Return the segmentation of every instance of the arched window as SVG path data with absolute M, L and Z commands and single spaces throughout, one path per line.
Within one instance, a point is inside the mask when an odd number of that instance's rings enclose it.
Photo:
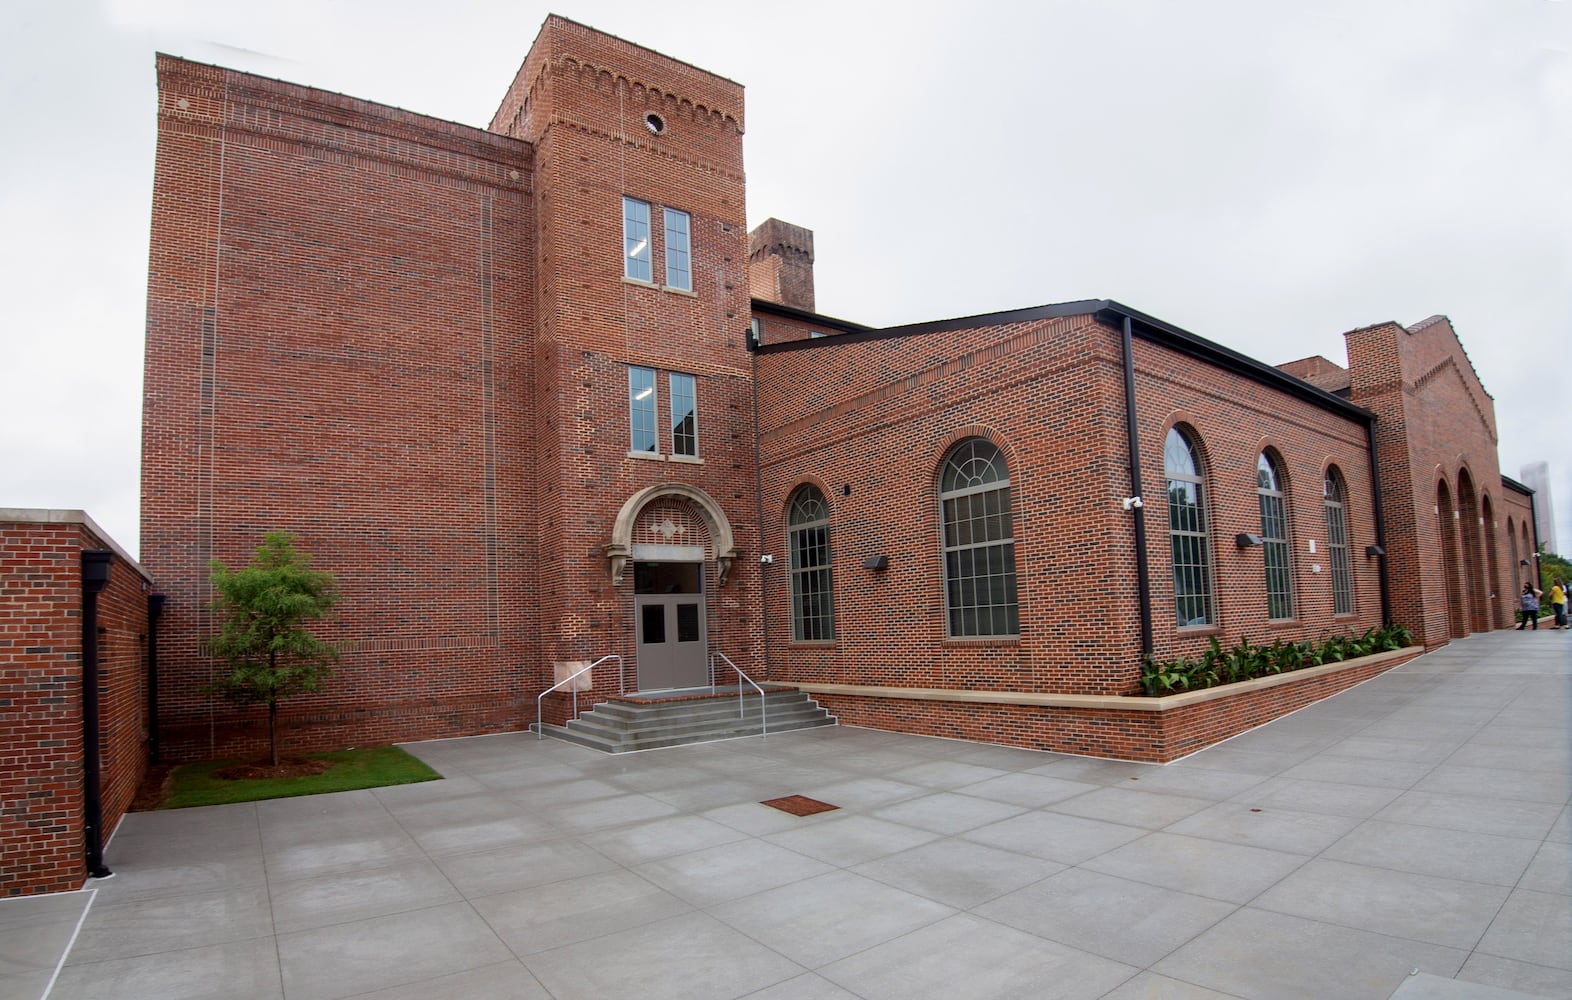
M 1324 483 L 1324 496 L 1327 533 L 1328 559 L 1330 564 L 1334 609 L 1334 615 L 1350 615 L 1354 613 L 1353 587 L 1349 555 L 1346 513 L 1346 488 L 1339 470 L 1334 466 L 1328 469 Z
M 1213 621 L 1205 500 L 1200 465 L 1190 439 L 1176 427 L 1168 432 L 1165 444 L 1164 461 L 1167 485 L 1177 626 L 1183 627 L 1207 625 Z
M 803 486 L 792 497 L 788 517 L 793 638 L 798 641 L 817 641 L 834 639 L 833 610 L 828 511 L 822 494 L 813 486 Z
M 1019 635 L 1019 626 L 1009 477 L 1002 452 L 988 441 L 976 437 L 960 443 L 946 458 L 940 481 L 941 517 L 949 636 L 956 637 L 1011 637 Z
M 1273 621 L 1293 617 L 1293 591 L 1290 543 L 1288 533 L 1285 481 L 1279 460 L 1271 452 L 1264 452 L 1258 456 L 1257 471 L 1258 491 L 1268 614 Z

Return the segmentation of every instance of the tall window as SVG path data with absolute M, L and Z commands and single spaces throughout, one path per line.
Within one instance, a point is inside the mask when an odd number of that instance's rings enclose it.
M 624 196 L 623 202 L 624 254 L 624 273 L 627 278 L 647 282 L 652 282 L 652 258 L 649 203 Z
M 1286 619 L 1293 617 L 1293 602 L 1291 558 L 1284 487 L 1285 481 L 1279 461 L 1270 453 L 1263 453 L 1258 457 L 1257 472 L 1264 568 L 1269 619 Z
M 956 637 L 1011 637 L 1019 635 L 1019 627 L 1009 477 L 1002 452 L 986 440 L 974 438 L 962 442 L 947 457 L 940 480 L 941 517 L 949 635 Z
M 1164 461 L 1167 485 L 1177 625 L 1181 627 L 1207 625 L 1213 622 L 1207 524 L 1202 477 L 1195 450 L 1187 436 L 1176 427 L 1168 432 L 1165 444 Z
M 1353 589 L 1346 519 L 1346 489 L 1339 470 L 1334 466 L 1328 470 L 1324 483 L 1324 494 L 1328 544 L 1328 557 L 1330 562 L 1335 615 L 1349 615 L 1354 612 Z
M 657 405 L 655 386 L 655 372 L 651 369 L 640 367 L 629 367 L 629 393 L 631 440 L 631 452 L 657 453 L 656 417 Z
M 692 290 L 692 282 L 690 258 L 690 219 L 688 213 L 668 208 L 664 212 L 666 285 L 671 288 L 687 291 Z
M 829 526 L 827 509 L 822 494 L 812 486 L 804 486 L 793 496 L 788 517 L 793 633 L 794 641 L 830 640 L 834 638 L 833 623 L 830 554 L 828 539 Z
M 671 373 L 669 379 L 671 415 L 672 455 L 696 457 L 698 453 L 697 446 L 695 378 L 691 375 Z

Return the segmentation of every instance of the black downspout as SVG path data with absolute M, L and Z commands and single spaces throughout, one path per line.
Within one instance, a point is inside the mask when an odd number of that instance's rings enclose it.
M 756 530 L 761 556 L 764 549 L 764 543 L 761 449 L 759 425 L 758 350 L 759 345 L 756 335 L 757 328 L 750 323 L 747 343 L 751 357 L 752 375 L 756 515 Z M 768 578 L 766 564 L 759 560 L 758 565 L 760 577 L 760 611 L 764 661 L 763 680 L 769 681 L 772 677 L 769 607 L 767 584 Z
M 148 616 L 148 663 L 147 686 L 149 726 L 148 744 L 150 764 L 161 764 L 158 693 L 158 664 L 157 647 L 158 623 L 167 597 L 162 594 L 152 594 L 147 598 Z
M 1143 490 L 1140 457 L 1134 375 L 1132 324 L 1130 317 L 1124 316 L 1121 345 L 1122 352 L 1130 480 L 1133 499 L 1131 503 L 1134 519 L 1138 599 L 1143 660 L 1152 656 L 1153 648 L 1149 563 L 1142 497 Z
M 1367 421 L 1367 434 L 1375 528 L 1375 543 L 1382 554 L 1378 556 L 1378 575 L 1383 626 L 1391 626 L 1392 622 L 1388 571 L 1381 483 L 1379 475 L 1375 426 L 1376 418 L 1372 415 Z
M 113 553 L 105 550 L 86 550 L 81 553 L 81 575 L 83 595 L 83 651 L 82 696 L 84 773 L 84 825 L 88 874 L 94 878 L 106 878 L 113 873 L 104 865 L 102 853 L 103 845 L 100 755 L 99 670 L 97 632 L 97 596 L 107 586 Z

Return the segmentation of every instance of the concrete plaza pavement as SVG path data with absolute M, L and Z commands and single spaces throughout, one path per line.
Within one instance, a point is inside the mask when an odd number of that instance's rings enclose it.
M 841 727 L 615 757 L 522 733 L 409 745 L 446 778 L 418 785 L 127 816 L 107 849 L 114 876 L 78 893 L 0 902 L 0 997 L 35 998 L 643 998 L 794 1000 L 955 997 L 1413 1000 L 1572 995 L 1572 633 L 1501 631 L 1462 639 L 1321 703 L 1166 767 L 1125 763 Z M 801 819 L 758 803 L 798 793 L 840 808 Z

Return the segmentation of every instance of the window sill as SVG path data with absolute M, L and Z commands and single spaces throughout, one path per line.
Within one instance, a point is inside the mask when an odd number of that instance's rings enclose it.
M 1190 637 L 1222 634 L 1222 626 L 1215 624 L 1188 626 L 1176 626 L 1176 633 L 1181 636 Z
M 667 456 L 667 461 L 684 464 L 699 465 L 704 465 L 704 459 L 698 456 L 676 455 Z
M 653 461 L 666 461 L 666 456 L 656 452 L 630 451 L 626 453 L 626 458 Z
M 792 648 L 819 649 L 834 649 L 838 644 L 835 639 L 821 640 L 794 640 L 789 641 L 788 646 Z
M 667 285 L 661 288 L 662 291 L 693 298 L 698 298 L 697 292 L 690 289 L 685 289 Z
M 946 636 L 941 642 L 941 648 L 977 648 L 982 647 L 1003 648 L 1014 647 L 1020 644 L 1020 636 L 1000 637 L 960 637 Z
M 639 279 L 635 279 L 624 275 L 621 280 L 623 284 L 659 291 L 661 287 L 652 282 Z

